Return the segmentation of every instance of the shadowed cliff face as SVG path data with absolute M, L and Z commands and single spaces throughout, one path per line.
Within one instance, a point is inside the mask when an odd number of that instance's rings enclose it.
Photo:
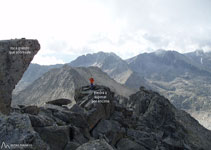
M 0 112 L 4 114 L 9 114 L 10 110 L 10 106 L 12 98 L 12 92 L 15 87 L 15 86 L 21 78 L 23 74 L 28 67 L 33 58 L 39 50 L 40 49 L 40 45 L 37 40 L 17 39 L 13 40 L 6 40 L 0 41 L 0 62 L 1 66 L 0 69 Z

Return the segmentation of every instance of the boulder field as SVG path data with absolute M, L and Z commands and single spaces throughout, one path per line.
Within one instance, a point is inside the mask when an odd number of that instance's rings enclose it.
M 176 150 L 174 149 L 183 150 L 209 150 L 211 138 L 211 132 L 203 127 L 194 119 L 190 115 L 183 111 L 177 109 L 164 97 L 155 92 L 141 88 L 138 92 L 130 96 L 130 99 L 125 103 L 121 104 L 119 99 L 115 95 L 109 88 L 101 85 L 96 85 L 93 91 L 88 85 L 75 90 L 75 96 L 76 104 L 70 108 L 66 107 L 66 100 L 62 105 L 62 102 L 57 105 L 49 103 L 42 107 L 32 106 L 22 106 L 19 108 L 12 108 L 12 113 L 8 116 L 4 115 L 0 117 L 0 143 L 4 141 L 6 143 L 20 143 L 31 144 L 31 149 L 70 150 L 77 150 L 94 149 L 101 150 L 150 150 Z

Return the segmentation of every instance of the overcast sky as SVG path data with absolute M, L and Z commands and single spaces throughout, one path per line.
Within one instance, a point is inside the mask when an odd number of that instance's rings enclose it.
M 125 59 L 144 52 L 151 52 L 160 49 L 175 50 L 181 52 L 186 52 L 193 51 L 197 49 L 202 49 L 206 51 L 211 50 L 211 0 L 0 0 L 0 39 L 22 38 L 23 37 L 27 38 L 38 39 L 41 45 L 41 50 L 35 57 L 33 63 L 46 64 L 67 63 L 79 56 L 84 54 L 98 52 L 98 51 L 113 52 Z

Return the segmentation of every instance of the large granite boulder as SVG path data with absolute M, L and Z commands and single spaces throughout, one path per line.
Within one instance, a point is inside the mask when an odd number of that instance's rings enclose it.
M 101 139 L 102 140 L 96 140 L 88 142 L 78 147 L 76 150 L 114 150 L 105 140 Z
M 127 138 L 122 138 L 117 144 L 117 149 L 120 150 L 148 150 L 146 148 L 129 139 Z
M 41 127 L 52 126 L 56 124 L 54 120 L 53 119 L 48 117 L 49 116 L 41 115 L 29 115 L 30 120 L 32 125 L 32 127 Z
M 39 134 L 43 141 L 44 141 L 49 145 L 51 150 L 63 150 L 68 143 L 69 139 L 69 134 L 71 129 L 67 126 L 51 126 L 47 127 L 35 128 L 35 129 Z
M 1 66 L 0 69 L 0 112 L 5 114 L 9 114 L 10 112 L 10 108 L 12 97 L 12 92 L 15 87 L 15 86 L 21 78 L 23 74 L 28 67 L 33 58 L 39 50 L 40 49 L 40 45 L 37 40 L 16 39 L 14 40 L 6 40 L 0 41 L 0 62 Z
M 47 104 L 43 107 L 40 107 L 40 112 L 38 116 L 45 116 L 45 117 L 53 119 L 59 125 L 71 124 L 72 125 L 81 128 L 88 128 L 88 124 L 87 120 L 86 115 L 85 113 L 81 113 L 76 111 L 75 112 L 65 107 L 59 107 L 61 106 Z
M 93 137 L 96 138 L 96 139 L 105 137 L 108 141 L 107 141 L 110 145 L 114 146 L 116 143 L 118 141 L 124 136 L 125 132 L 125 131 L 117 121 L 111 120 L 101 120 L 93 130 L 92 133 Z
M 75 142 L 69 142 L 66 146 L 64 150 L 75 150 L 81 145 Z
M 1 147 L 3 143 L 4 143 L 10 147 L 10 149 L 30 149 L 39 150 L 41 149 L 46 150 L 49 148 L 47 144 L 41 139 L 39 134 L 36 132 L 34 130 L 32 126 L 29 118 L 26 114 L 12 113 L 12 114 L 8 116 L 0 114 L 0 141 Z
M 90 86 L 85 86 L 75 90 L 75 100 L 77 105 L 83 108 L 84 108 L 87 117 L 87 121 L 89 125 L 89 129 L 92 130 L 98 122 L 102 119 L 107 119 L 110 117 L 114 110 L 114 101 L 115 99 L 114 94 L 108 87 L 97 85 L 95 85 L 94 89 L 91 89 Z

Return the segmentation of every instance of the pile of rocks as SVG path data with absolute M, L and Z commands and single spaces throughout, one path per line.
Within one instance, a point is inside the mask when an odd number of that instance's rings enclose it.
M 211 145 L 210 141 L 211 133 L 200 125 L 194 119 L 184 112 L 178 110 L 165 98 L 157 93 L 143 89 L 131 96 L 127 103 L 127 107 L 121 105 L 113 92 L 107 87 L 96 85 L 95 89 L 93 90 L 86 86 L 76 90 L 75 95 L 76 104 L 70 109 L 65 107 L 67 100 L 64 101 L 64 103 L 60 102 L 58 106 L 50 102 L 43 107 L 29 106 L 14 109 L 12 115 L 5 117 L 1 117 L 0 124 L 0 140 L 9 143 L 24 143 L 31 144 L 33 149 L 69 150 L 83 150 L 87 149 L 108 150 L 116 149 L 121 150 L 151 150 L 160 149 L 164 150 L 175 149 L 187 150 L 196 149 L 203 149 L 208 150 Z M 104 98 L 108 99 L 110 103 L 95 102 L 95 94 L 102 92 L 106 93 Z M 184 124 L 192 124 L 199 132 L 195 132 L 189 127 Z

